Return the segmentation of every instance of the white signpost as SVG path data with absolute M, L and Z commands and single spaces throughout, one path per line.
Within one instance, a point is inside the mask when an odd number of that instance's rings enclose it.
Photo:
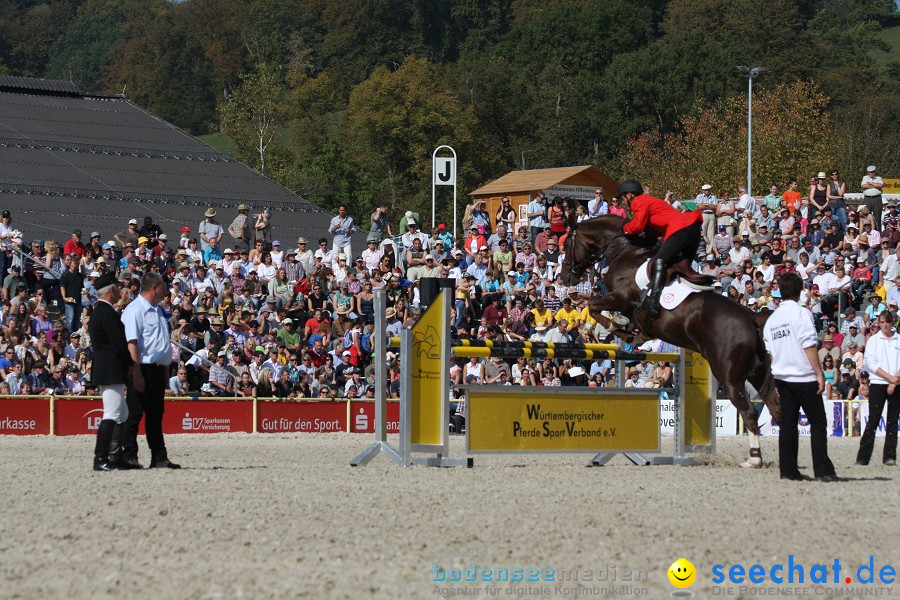
M 436 186 L 453 186 L 453 235 L 455 240 L 457 233 L 457 186 L 456 182 L 457 168 L 457 157 L 454 149 L 449 146 L 443 145 L 436 148 L 433 153 L 432 160 L 433 164 L 432 193 L 432 229 L 434 231 L 436 215 Z M 436 154 L 443 149 L 449 150 L 452 156 L 439 156 Z

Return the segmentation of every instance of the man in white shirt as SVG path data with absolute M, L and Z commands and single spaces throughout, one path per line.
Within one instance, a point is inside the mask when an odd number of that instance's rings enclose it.
M 862 179 L 860 186 L 862 188 L 865 204 L 869 208 L 876 223 L 882 223 L 882 192 L 884 184 L 882 177 L 878 176 L 876 166 L 872 165 L 867 167 L 867 173 Z
M 715 235 L 716 231 L 716 206 L 720 200 L 711 192 L 712 188 L 711 184 L 704 184 L 701 189 L 702 191 L 695 199 L 697 206 L 703 213 L 703 219 L 702 228 L 704 236 L 709 244 Z
M 895 333 L 893 315 L 886 311 L 880 314 L 877 320 L 879 331 L 870 337 L 866 346 L 865 357 L 866 369 L 870 376 L 869 419 L 861 438 L 856 465 L 868 465 L 873 451 L 876 431 L 880 423 L 880 418 L 886 400 L 888 405 L 887 418 L 885 424 L 886 433 L 883 454 L 883 463 L 888 466 L 896 466 L 896 455 L 898 424 L 900 417 L 900 343 L 900 337 Z
M 780 279 L 782 302 L 765 323 L 763 334 L 766 350 L 772 359 L 771 368 L 781 400 L 781 413 L 779 439 L 779 462 L 781 478 L 798 481 L 808 479 L 800 473 L 797 467 L 797 457 L 799 442 L 798 424 L 801 407 L 810 423 L 813 467 L 816 480 L 826 482 L 838 481 L 833 465 L 827 454 L 827 422 L 822 395 L 825 385 L 824 375 L 818 357 L 817 347 L 818 341 L 811 312 L 797 303 L 803 286 L 800 276 L 789 272 Z
M 749 258 L 749 249 L 742 245 L 742 236 L 734 236 L 733 241 L 733 247 L 729 250 L 729 254 L 732 264 L 737 265 L 741 265 L 743 261 Z
M 746 213 L 750 218 L 754 218 L 758 212 L 756 202 L 747 191 L 745 186 L 741 186 L 737 189 L 739 190 L 739 198 L 735 208 L 736 209 L 735 218 L 739 219 Z
M 412 248 L 412 242 L 416 237 L 422 241 L 422 247 L 427 250 L 429 246 L 428 236 L 421 232 L 418 228 L 417 222 L 412 219 L 407 219 L 407 230 L 402 236 L 403 252 Z
M 883 262 L 881 267 L 880 274 L 886 292 L 889 296 L 891 291 L 898 288 L 897 280 L 900 276 L 900 245 L 899 243 L 894 253 L 886 257 Z

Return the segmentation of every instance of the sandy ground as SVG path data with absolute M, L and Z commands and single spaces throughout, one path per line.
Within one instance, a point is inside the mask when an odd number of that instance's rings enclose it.
M 774 440 L 763 446 L 768 468 L 750 472 L 736 467 L 747 447 L 741 438 L 719 439 L 719 452 L 707 465 L 696 467 L 635 467 L 620 458 L 603 468 L 586 468 L 587 455 L 477 455 L 474 469 L 398 468 L 381 456 L 364 468 L 351 468 L 348 461 L 371 442 L 371 436 L 340 434 L 256 435 L 224 434 L 168 436 L 171 457 L 185 466 L 183 471 L 91 472 L 92 438 L 0 437 L 0 485 L 4 499 L 0 525 L 0 598 L 120 598 L 141 596 L 159 598 L 432 598 L 449 588 L 467 587 L 468 597 L 527 598 L 644 596 L 665 599 L 673 589 L 664 573 L 682 555 L 694 563 L 699 574 L 692 589 L 700 599 L 719 595 L 711 579 L 713 564 L 762 564 L 766 569 L 793 554 L 797 563 L 831 563 L 839 557 L 845 573 L 874 557 L 876 570 L 885 563 L 900 568 L 899 470 L 880 466 L 852 467 L 858 440 L 829 439 L 831 454 L 840 474 L 856 480 L 835 484 L 781 482 L 778 477 Z M 435 563 L 450 569 L 474 564 L 480 568 L 552 568 L 557 575 L 554 583 L 434 583 Z M 610 581 L 559 582 L 561 571 L 576 569 Z M 810 474 L 808 442 L 801 441 L 800 463 Z M 900 586 L 879 591 L 881 597 L 900 597 Z M 812 597 L 831 597 L 831 593 L 806 586 Z M 731 584 L 732 598 L 752 597 Z M 463 440 L 454 438 L 460 455 Z

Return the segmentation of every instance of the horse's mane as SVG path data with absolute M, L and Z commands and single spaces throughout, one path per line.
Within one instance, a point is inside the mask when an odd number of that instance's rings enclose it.
M 641 235 L 628 235 L 623 233 L 622 229 L 627 219 L 614 215 L 606 215 L 583 221 L 577 225 L 578 236 L 583 236 L 591 240 L 600 252 L 610 260 L 633 256 L 638 257 L 645 257 L 654 254 L 660 243 L 659 239 L 651 236 Z

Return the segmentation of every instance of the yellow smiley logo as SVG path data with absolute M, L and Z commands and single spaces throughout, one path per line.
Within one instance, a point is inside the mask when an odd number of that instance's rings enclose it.
M 696 578 L 696 570 L 693 564 L 684 558 L 680 558 L 668 568 L 668 577 L 672 585 L 679 588 L 686 588 L 692 585 Z

